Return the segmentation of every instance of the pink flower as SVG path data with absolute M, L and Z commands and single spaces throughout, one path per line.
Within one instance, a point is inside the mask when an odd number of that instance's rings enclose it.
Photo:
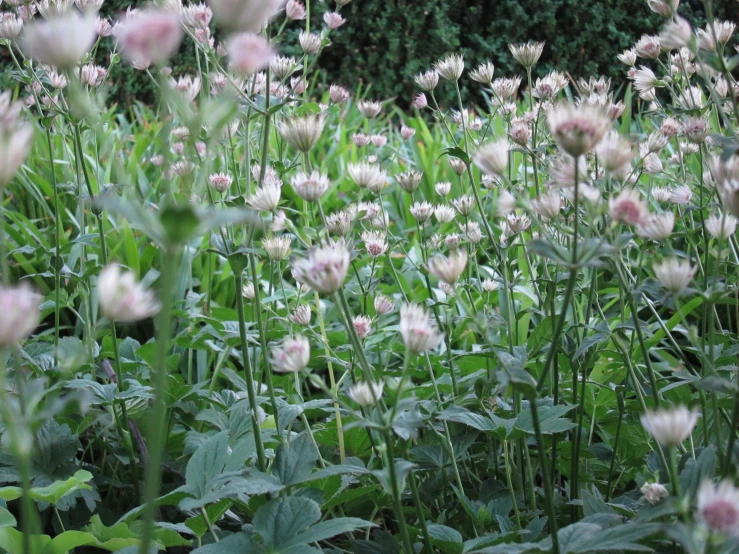
M 183 33 L 178 16 L 173 13 L 155 9 L 149 9 L 129 15 L 115 25 L 114 34 L 118 40 L 118 45 L 122 54 L 131 64 L 140 69 L 164 62 L 178 51 L 182 38 Z
M 21 36 L 21 44 L 23 52 L 29 57 L 38 61 L 43 64 L 50 65 L 60 69 L 72 69 L 82 61 L 92 46 L 95 39 L 95 22 L 93 18 L 86 17 L 70 12 L 69 14 L 46 21 L 37 21 L 27 24 Z
M 415 97 L 413 104 L 413 107 L 420 110 L 421 109 L 425 108 L 428 104 L 425 94 L 421 93 Z
M 332 30 L 336 29 L 341 26 L 346 22 L 345 18 L 336 12 L 325 12 L 323 18 L 328 28 Z
M 227 51 L 231 68 L 237 73 L 241 75 L 250 75 L 268 66 L 274 54 L 273 50 L 266 39 L 253 33 L 247 32 L 230 36 L 227 42 Z
M 0 287 L 0 306 L 3 316 L 0 320 L 0 347 L 5 347 L 17 344 L 32 333 L 38 325 L 40 320 L 40 312 L 39 307 L 42 297 L 24 284 L 14 287 Z

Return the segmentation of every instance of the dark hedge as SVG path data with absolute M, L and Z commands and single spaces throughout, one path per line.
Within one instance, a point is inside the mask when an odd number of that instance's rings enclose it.
M 370 87 L 369 96 L 382 99 L 396 97 L 400 106 L 407 106 L 418 91 L 413 81 L 414 75 L 428 68 L 438 58 L 452 52 L 464 52 L 467 68 L 473 68 L 480 62 L 488 60 L 495 62 L 497 75 L 509 75 L 522 72 L 508 51 L 508 43 L 535 40 L 547 41 L 544 55 L 533 71 L 539 75 L 556 68 L 573 76 L 606 75 L 618 82 L 623 81 L 624 67 L 615 57 L 644 33 L 656 34 L 664 19 L 648 10 L 645 0 L 354 0 L 341 10 L 348 22 L 332 34 L 333 45 L 322 55 L 318 84 L 339 83 L 353 89 Z M 125 106 L 138 99 L 149 104 L 154 99 L 153 86 L 146 74 L 120 64 L 114 68 L 108 80 L 110 100 Z M 188 42 L 173 63 L 175 75 L 196 70 L 194 46 Z M 682 0 L 679 13 L 697 25 L 706 23 L 702 0 Z M 714 10 L 718 18 L 736 21 L 739 16 L 739 4 L 734 0 L 714 0 Z M 107 0 L 102 13 L 112 18 L 127 7 L 141 2 Z M 298 23 L 294 23 L 280 50 L 285 53 L 296 53 Z M 320 27 L 322 14 L 330 5 L 313 0 L 313 27 Z M 98 53 L 98 63 L 104 62 L 113 39 L 106 39 Z M 3 52 L 0 61 L 6 69 L 10 68 L 7 52 Z M 13 85 L 6 73 L 0 83 L 4 88 Z M 462 86 L 465 90 L 469 80 L 462 80 Z

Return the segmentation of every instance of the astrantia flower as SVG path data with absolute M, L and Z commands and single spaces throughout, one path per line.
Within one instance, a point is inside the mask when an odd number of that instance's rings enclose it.
M 561 196 L 552 190 L 541 194 L 530 202 L 532 210 L 545 219 L 553 219 L 559 216 L 562 202 Z
M 391 313 L 395 310 L 395 302 L 390 298 L 384 295 L 378 294 L 374 299 L 373 304 L 375 311 L 377 315 L 387 315 Z
M 298 325 L 305 326 L 309 326 L 311 319 L 311 310 L 309 305 L 305 304 L 301 304 L 296 307 L 290 315 L 289 318 L 292 322 Z
M 474 163 L 483 171 L 487 174 L 498 176 L 504 174 L 508 163 L 509 144 L 507 139 L 500 139 L 496 141 L 487 143 L 479 148 L 473 159 Z
M 501 217 L 505 217 L 512 213 L 515 209 L 517 204 L 516 198 L 508 190 L 502 189 L 498 195 L 496 205 L 496 214 Z
M 710 130 L 708 122 L 703 117 L 690 117 L 685 120 L 682 126 L 683 133 L 687 139 L 696 144 L 702 144 L 706 139 Z
M 324 22 L 330 30 L 334 30 L 338 28 L 343 25 L 346 21 L 344 17 L 337 12 L 332 12 L 326 11 L 323 17 Z
M 347 393 L 349 397 L 360 406 L 365 408 L 373 406 L 382 396 L 384 386 L 382 382 L 380 381 L 375 383 L 359 382 L 352 386 Z
M 594 148 L 609 129 L 611 125 L 610 119 L 598 108 L 591 106 L 578 106 L 568 103 L 563 103 L 550 109 L 547 115 L 547 122 L 551 133 L 561 148 L 573 157 L 581 156 Z
M 439 333 L 437 326 L 430 321 L 430 317 L 428 313 L 423 307 L 413 304 L 406 304 L 401 307 L 400 314 L 400 332 L 405 345 L 411 353 L 422 353 L 436 348 L 443 341 L 443 334 Z
M 726 239 L 733 235 L 736 232 L 738 220 L 734 216 L 727 214 L 714 214 L 706 219 L 705 223 L 707 231 L 715 238 Z
M 641 196 L 639 192 L 633 189 L 627 188 L 621 191 L 618 196 L 610 199 L 609 204 L 609 212 L 610 216 L 614 221 L 631 225 L 637 225 L 642 222 L 648 213 L 648 207 L 645 201 Z
M 288 1 L 285 7 L 285 13 L 288 18 L 293 21 L 300 20 L 304 20 L 307 14 L 305 6 L 298 0 L 288 0 Z
M 314 202 L 320 198 L 328 189 L 329 185 L 329 180 L 327 176 L 323 175 L 315 169 L 310 175 L 306 173 L 302 172 L 297 173 L 291 180 L 291 184 L 297 195 L 309 202 Z
M 415 135 L 416 131 L 411 127 L 405 126 L 407 125 L 402 125 L 401 128 L 400 132 L 401 136 L 404 140 L 407 140 L 411 138 Z
M 417 189 L 423 177 L 423 171 L 411 170 L 397 175 L 396 174 L 395 178 L 399 186 L 405 191 L 411 194 Z
M 659 264 L 655 264 L 653 267 L 657 279 L 667 291 L 673 294 L 677 294 L 688 287 L 697 270 L 697 267 L 693 267 L 688 260 L 683 260 L 673 257 L 665 260 Z
M 670 17 L 676 13 L 679 5 L 680 0 L 647 0 L 648 7 L 654 12 L 666 17 Z
M 72 70 L 84 59 L 95 41 L 96 35 L 94 24 L 94 18 L 90 16 L 81 16 L 75 12 L 70 13 L 44 21 L 36 20 L 26 25 L 20 38 L 21 49 L 26 56 L 44 64 L 56 67 L 62 70 Z
M 323 131 L 326 121 L 325 117 L 321 115 L 308 115 L 301 117 L 294 117 L 283 121 L 278 124 L 278 129 L 282 137 L 287 141 L 290 146 L 303 153 L 308 152 L 316 145 Z
M 529 69 L 537 63 L 543 51 L 545 44 L 544 42 L 531 42 L 523 44 L 509 44 L 508 46 L 513 56 L 524 68 Z
M 655 36 L 643 35 L 637 42 L 635 46 L 636 53 L 640 57 L 648 59 L 655 59 L 659 57 L 661 50 L 661 46 L 659 37 Z
M 413 107 L 417 109 L 423 109 L 428 106 L 428 102 L 426 97 L 423 93 L 419 93 L 414 99 L 413 103 Z
M 680 107 L 686 110 L 699 110 L 705 107 L 706 103 L 706 98 L 701 88 L 697 86 L 692 86 L 684 88 L 676 98 L 675 96 L 675 101 L 678 105 Z
M 416 202 L 411 206 L 409 211 L 416 221 L 423 223 L 429 219 L 434 212 L 434 206 L 430 203 L 426 201 L 422 202 Z
M 348 90 L 340 85 L 332 84 L 329 88 L 329 96 L 332 102 L 337 103 L 343 102 L 349 98 L 350 94 Z
M 606 171 L 615 171 L 620 169 L 631 161 L 634 156 L 631 143 L 628 139 L 622 137 L 616 132 L 612 131 L 605 136 L 595 149 L 598 158 L 598 162 Z
M 434 210 L 434 215 L 439 223 L 446 223 L 452 221 L 456 215 L 456 211 L 450 206 L 441 204 L 435 207 Z
M 335 235 L 342 237 L 346 236 L 351 228 L 351 223 L 352 221 L 351 214 L 345 211 L 341 211 L 329 215 L 326 222 L 328 230 Z
M 662 48 L 666 50 L 675 50 L 687 46 L 693 38 L 692 27 L 688 21 L 681 17 L 677 16 L 666 24 L 663 28 L 660 34 L 660 40 Z
M 466 250 L 455 250 L 448 257 L 438 254 L 429 259 L 428 264 L 428 269 L 430 273 L 441 281 L 453 285 L 457 281 L 464 271 L 467 265 L 468 257 Z
M 17 126 L 14 121 L 12 125 L 4 129 L 0 129 L 0 189 L 4 188 L 11 180 L 28 156 L 32 141 L 33 133 L 33 128 L 29 125 Z
M 709 480 L 704 480 L 698 490 L 697 503 L 697 514 L 700 520 L 713 531 L 739 537 L 739 491 L 730 480 L 724 480 L 717 487 Z
M 469 195 L 463 195 L 459 197 L 452 200 L 452 205 L 457 211 L 460 215 L 465 216 L 469 216 L 472 212 L 474 208 L 475 202 L 473 197 Z
M 218 26 L 229 32 L 244 31 L 256 33 L 274 16 L 283 4 L 283 0 L 208 0 Z
M 343 240 L 334 241 L 328 240 L 309 251 L 307 257 L 297 259 L 293 264 L 293 269 L 296 276 L 300 281 L 319 293 L 328 294 L 333 294 L 341 287 L 346 278 L 351 258 L 349 250 Z
M 491 83 L 491 87 L 498 99 L 505 100 L 515 95 L 521 84 L 521 78 L 517 76 L 512 78 L 500 78 L 496 79 Z
M 249 196 L 246 201 L 251 207 L 257 210 L 268 212 L 272 211 L 278 206 L 281 196 L 281 188 L 275 184 L 265 183 L 264 185 L 256 190 L 253 195 Z
M 210 186 L 219 192 L 222 193 L 229 189 L 232 183 L 232 178 L 228 175 L 224 173 L 217 173 L 209 176 L 209 180 Z
M 636 51 L 632 48 L 625 51 L 617 56 L 620 61 L 626 65 L 632 67 L 635 65 L 637 57 Z
M 529 217 L 525 215 L 509 214 L 501 224 L 502 233 L 505 237 L 514 235 L 522 232 L 530 227 L 531 221 Z
M 474 70 L 470 72 L 469 76 L 473 80 L 489 86 L 490 86 L 493 80 L 494 76 L 494 64 L 491 62 L 484 62 Z
M 700 414 L 690 410 L 684 406 L 679 406 L 668 409 L 660 409 L 656 411 L 647 410 L 645 414 L 641 416 L 641 422 L 646 431 L 658 442 L 664 446 L 676 446 L 680 444 L 690 435 L 696 424 Z
M 433 65 L 435 69 L 439 74 L 440 76 L 449 81 L 457 81 L 461 76 L 464 70 L 464 61 L 462 55 L 452 54 L 443 59 L 438 61 Z
M 182 38 L 183 33 L 178 14 L 159 9 L 147 9 L 127 15 L 114 26 L 114 34 L 122 55 L 135 67 L 141 69 L 164 62 L 178 51 Z
M 369 119 L 375 118 L 381 113 L 382 109 L 382 104 L 377 101 L 362 100 L 357 102 L 357 107 L 361 114 L 365 117 Z
M 661 499 L 665 497 L 669 494 L 666 488 L 662 485 L 658 483 L 645 483 L 640 490 L 644 496 L 644 498 L 648 503 L 653 505 L 658 503 Z
M 387 175 L 385 171 L 381 169 L 378 165 L 365 162 L 360 162 L 355 164 L 349 164 L 347 170 L 351 178 L 359 187 L 367 189 L 374 192 L 380 192 L 385 185 L 387 180 Z
M 319 52 L 321 47 L 321 40 L 320 36 L 314 33 L 306 33 L 305 31 L 301 31 L 299 37 L 299 43 L 303 52 L 310 54 L 315 54 Z
M 262 245 L 271 261 L 279 261 L 286 258 L 290 252 L 291 240 L 290 236 L 282 235 L 283 236 L 262 239 Z
M 379 231 L 364 231 L 361 236 L 363 242 L 368 253 L 371 257 L 376 258 L 383 254 L 387 249 L 386 233 Z
M 423 90 L 430 91 L 434 90 L 438 84 L 439 79 L 439 75 L 437 71 L 432 69 L 419 74 L 415 77 L 415 81 Z
M 11 40 L 16 39 L 20 34 L 23 28 L 23 20 L 19 18 L 14 14 L 7 12 L 0 14 L 0 38 Z
M 248 299 L 254 299 L 256 296 L 255 288 L 253 282 L 245 282 L 242 287 L 242 296 Z
M 301 335 L 295 335 L 297 336 L 285 338 L 280 346 L 275 346 L 271 347 L 270 363 L 273 370 L 280 373 L 298 373 L 307 367 L 310 357 L 310 344 L 307 338 Z
M 160 305 L 152 291 L 136 281 L 136 277 L 133 272 L 122 272 L 120 266 L 116 264 L 110 264 L 103 269 L 98 277 L 97 290 L 99 303 L 102 314 L 111 321 L 129 323 L 139 321 L 154 316 L 160 309 Z
M 0 348 L 6 348 L 19 343 L 26 338 L 30 336 L 39 324 L 41 312 L 39 308 L 42 296 L 32 290 L 25 284 L 12 287 L 0 287 L 0 309 L 3 315 L 0 319 Z
M 656 241 L 662 241 L 669 237 L 672 232 L 674 227 L 675 217 L 673 212 L 667 212 L 657 215 L 652 215 L 646 218 L 637 225 L 637 235 Z
M 268 41 L 260 35 L 245 32 L 232 35 L 226 40 L 226 49 L 229 60 L 229 67 L 238 75 L 245 76 L 253 74 L 267 67 L 274 53 Z
M 689 203 L 693 195 L 692 191 L 688 185 L 681 185 L 672 190 L 671 195 L 670 201 L 674 204 L 680 205 Z
M 358 337 L 361 339 L 363 339 L 370 335 L 371 329 L 371 324 L 372 320 L 368 316 L 362 315 L 354 317 L 352 322 Z

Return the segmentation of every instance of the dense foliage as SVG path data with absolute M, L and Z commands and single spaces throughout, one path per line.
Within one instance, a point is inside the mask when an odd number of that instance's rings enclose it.
M 167 2 L 119 17 L 115 67 L 148 79 L 157 92 L 151 106 L 108 107 L 107 81 L 125 89 L 128 83 L 93 61 L 114 43 L 107 24 L 79 14 L 101 2 L 45 0 L 35 21 L 17 22 L 29 5 L 12 3 L 0 18 L 3 48 L 10 54 L 20 99 L 0 93 L 0 550 L 17 553 L 193 551 L 197 554 L 451 554 L 632 552 L 738 553 L 739 315 L 739 159 L 735 24 L 703 14 L 712 24 L 698 29 L 672 12 L 678 0 L 649 0 L 662 34 L 644 37 L 608 64 L 629 85 L 617 89 L 602 76 L 574 81 L 546 65 L 558 63 L 548 45 L 527 41 L 551 23 L 586 17 L 575 4 L 495 2 L 490 12 L 440 4 L 435 12 L 466 18 L 470 30 L 517 13 L 531 19 L 513 47 L 499 43 L 518 64 L 469 66 L 469 58 L 499 60 L 480 43 L 448 43 L 466 53 L 423 62 L 435 52 L 409 52 L 398 40 L 404 18 L 372 20 L 363 3 L 318 4 L 319 16 L 302 20 L 303 4 L 293 0 L 282 9 L 264 0 L 211 0 L 208 5 Z M 319 96 L 305 87 L 353 28 L 372 28 L 379 49 L 353 68 L 371 73 L 392 50 L 407 54 L 418 117 L 336 86 Z M 193 49 L 197 61 L 188 74 L 167 67 L 177 50 Z M 601 63 L 592 48 L 574 61 L 586 72 Z M 462 88 L 484 97 L 486 110 L 470 109 Z M 572 30 L 546 40 L 581 40 Z M 410 19 L 416 6 L 397 5 Z

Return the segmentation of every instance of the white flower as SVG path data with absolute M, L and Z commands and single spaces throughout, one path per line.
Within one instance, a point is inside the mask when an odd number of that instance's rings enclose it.
M 310 359 L 310 344 L 307 338 L 301 335 L 297 335 L 294 337 L 289 337 L 284 339 L 281 346 L 275 346 L 271 347 L 270 363 L 273 370 L 280 373 L 297 373 L 306 368 Z
M 311 250 L 306 258 L 297 259 L 293 264 L 293 269 L 297 279 L 319 293 L 330 294 L 336 293 L 345 281 L 349 267 L 351 258 L 349 250 L 343 240 L 334 241 L 329 240 Z
M 508 163 L 509 149 L 509 142 L 505 139 L 499 139 L 499 140 L 485 144 L 478 150 L 473 159 L 474 163 L 483 171 L 489 175 L 501 176 L 505 171 Z
M 666 212 L 659 215 L 652 215 L 646 218 L 637 225 L 637 233 L 641 236 L 656 241 L 662 241 L 669 237 L 672 232 L 674 227 L 675 217 L 673 212 Z
M 437 326 L 430 321 L 429 315 L 423 307 L 413 304 L 406 304 L 401 307 L 400 314 L 400 332 L 404 342 L 409 351 L 413 353 L 420 353 L 435 349 L 443 341 L 443 334 L 439 333 Z
M 656 277 L 660 282 L 670 293 L 677 294 L 686 288 L 690 283 L 697 270 L 697 267 L 693 267 L 688 260 L 681 260 L 677 258 L 668 258 L 660 264 L 655 264 L 653 267 Z
M 310 307 L 306 304 L 301 304 L 296 307 L 289 317 L 292 322 L 298 325 L 305 326 L 309 325 L 311 320 L 311 311 Z
M 152 290 L 137 282 L 134 272 L 122 272 L 120 266 L 116 264 L 110 264 L 101 271 L 97 282 L 98 300 L 102 314 L 110 320 L 116 322 L 130 323 L 149 318 L 158 313 L 161 307 Z
M 679 406 L 671 409 L 660 409 L 656 411 L 647 410 L 645 414 L 641 416 L 641 422 L 643 426 L 656 441 L 665 446 L 676 446 L 680 444 L 690 435 L 696 424 L 700 413 L 690 410 L 684 406 Z
M 310 151 L 317 143 L 323 131 L 326 121 L 324 115 L 309 115 L 301 117 L 294 117 L 278 124 L 278 130 L 282 137 L 294 148 L 304 153 Z
M 349 388 L 348 395 L 352 400 L 362 407 L 369 407 L 374 405 L 382 396 L 384 386 L 382 382 L 380 381 L 375 383 L 359 382 Z
M 272 211 L 278 206 L 281 196 L 281 187 L 273 184 L 264 184 L 261 188 L 257 189 L 252 196 L 248 197 L 246 201 L 251 207 L 257 210 L 268 212 Z
M 466 250 L 454 250 L 449 257 L 438 254 L 432 257 L 428 262 L 428 266 L 429 272 L 440 280 L 448 284 L 453 285 L 459 278 L 466 268 L 468 257 Z
M 395 302 L 390 298 L 382 294 L 378 294 L 374 299 L 373 304 L 375 311 L 377 315 L 387 315 L 391 313 L 395 310 Z
M 456 81 L 460 78 L 464 70 L 464 61 L 462 55 L 451 54 L 444 59 L 436 62 L 434 67 L 440 76 L 447 80 Z
M 569 103 L 562 103 L 549 110 L 547 116 L 548 126 L 555 140 L 564 151 L 574 157 L 580 156 L 592 150 L 600 141 L 611 126 L 610 118 L 598 107 L 586 105 L 576 106 Z
M 648 206 L 638 191 L 628 188 L 622 190 L 619 195 L 609 200 L 609 211 L 611 218 L 615 221 L 632 225 L 637 225 L 643 221 L 648 214 Z
M 372 164 L 367 162 L 360 162 L 355 164 L 351 162 L 348 166 L 347 170 L 350 176 L 359 187 L 364 188 L 376 193 L 382 190 L 386 183 L 387 177 L 387 173 L 376 164 Z
M 85 57 L 96 39 L 95 22 L 94 17 L 82 16 L 74 12 L 44 21 L 36 20 L 26 25 L 21 36 L 21 47 L 25 55 L 42 63 L 65 70 L 73 70 Z
M 531 42 L 523 44 L 509 44 L 509 49 L 514 57 L 524 68 L 529 69 L 537 63 L 543 51 L 545 44 L 544 42 Z
M 31 125 L 24 125 L 13 129 L 8 129 L 4 132 L 0 132 L 0 189 L 6 186 L 16 173 L 26 159 L 31 146 L 33 131 Z
M 2 314 L 0 318 L 0 348 L 5 348 L 19 343 L 31 335 L 40 322 L 40 312 L 39 308 L 42 297 L 24 283 L 13 287 L 0 287 L 0 310 Z
M 714 214 L 705 220 L 706 230 L 715 238 L 726 239 L 733 235 L 736 231 L 738 220 L 733 216 L 729 214 Z
M 739 537 L 739 491 L 728 478 L 715 487 L 710 480 L 703 481 L 699 489 L 697 499 L 697 516 L 709 527 L 715 531 Z
M 286 235 L 276 237 L 266 238 L 262 240 L 262 245 L 271 261 L 278 261 L 286 258 L 290 250 L 291 242 L 290 236 Z
M 645 483 L 640 490 L 644 496 L 645 500 L 650 504 L 654 504 L 658 503 L 661 499 L 665 497 L 669 494 L 666 488 L 662 485 L 658 483 Z
M 323 175 L 315 169 L 310 175 L 306 173 L 302 172 L 297 173 L 291 180 L 291 184 L 297 195 L 309 202 L 313 202 L 317 200 L 328 190 L 329 184 L 329 180 L 327 176 Z

